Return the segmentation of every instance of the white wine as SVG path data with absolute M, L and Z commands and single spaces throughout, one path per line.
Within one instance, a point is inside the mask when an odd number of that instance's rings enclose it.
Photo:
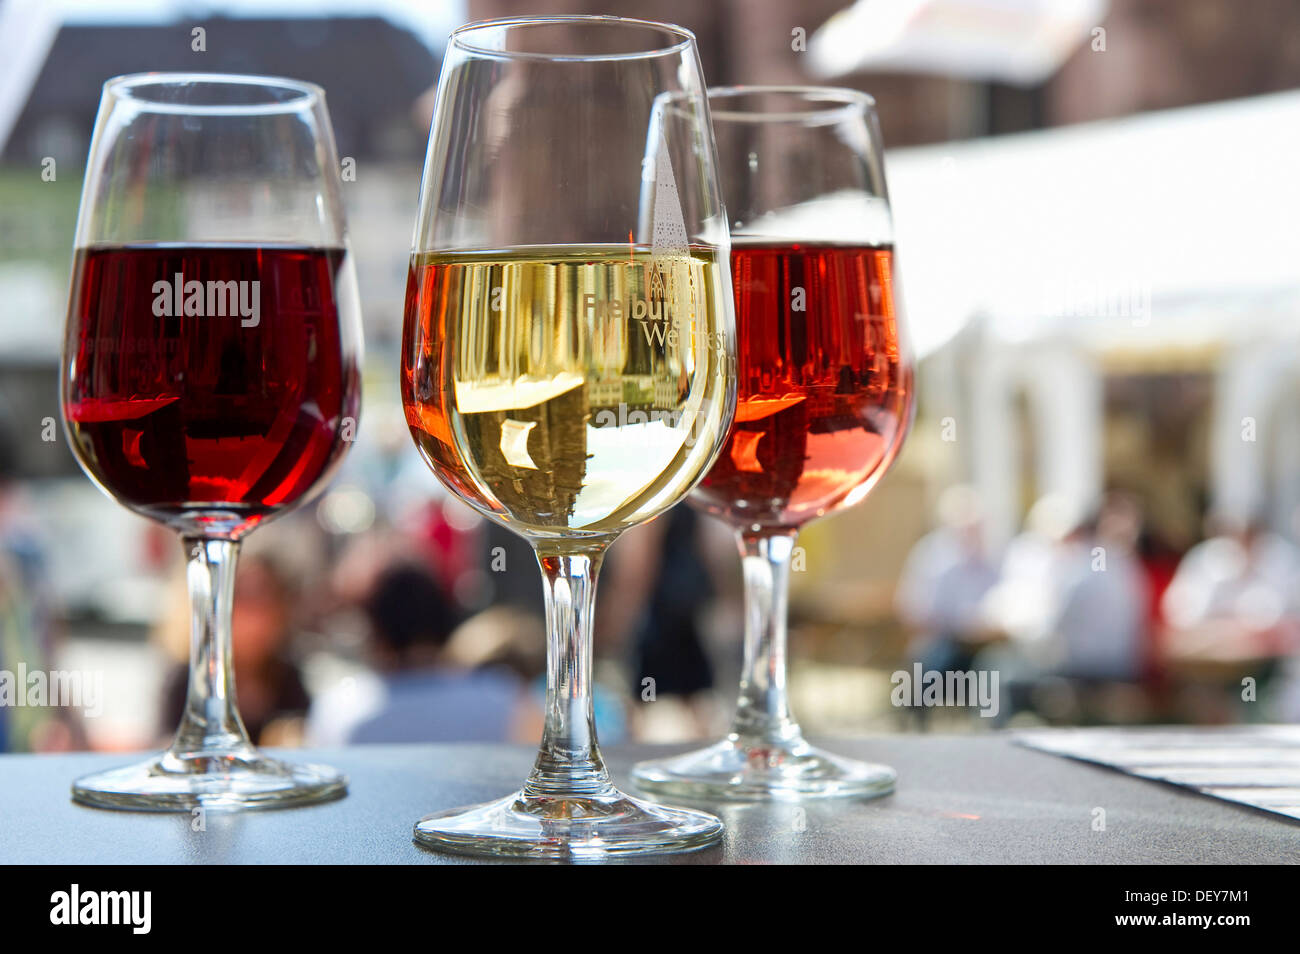
M 735 406 L 734 357 L 728 266 L 711 248 L 695 247 L 663 253 L 639 246 L 533 246 L 507 250 L 416 254 L 412 260 L 406 299 L 402 380 L 405 414 L 417 444 L 438 477 L 471 505 L 531 539 L 573 540 L 611 536 L 672 506 L 690 490 L 709 467 L 729 427 Z

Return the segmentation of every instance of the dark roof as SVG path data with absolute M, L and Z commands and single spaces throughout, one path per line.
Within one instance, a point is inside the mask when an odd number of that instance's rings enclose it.
M 378 17 L 340 17 L 311 19 L 195 19 L 168 25 L 64 26 L 58 34 L 31 95 L 5 147 L 4 158 L 14 161 L 38 160 L 38 133 L 44 124 L 56 119 L 60 128 L 85 131 L 78 162 L 85 158 L 103 81 L 117 74 L 151 71 L 187 71 L 257 73 L 284 76 L 319 83 L 326 91 L 341 156 L 421 159 L 427 130 L 414 129 L 411 118 L 412 101 L 436 82 L 441 61 L 415 35 Z M 206 29 L 206 52 L 191 51 L 192 31 L 197 25 Z

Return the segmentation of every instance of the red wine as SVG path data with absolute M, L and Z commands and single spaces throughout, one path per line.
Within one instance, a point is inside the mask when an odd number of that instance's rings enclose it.
M 76 454 L 89 474 L 118 501 L 162 521 L 195 520 L 243 531 L 278 509 L 295 504 L 313 489 L 339 458 L 354 430 L 359 407 L 359 386 L 348 301 L 339 302 L 336 290 L 345 255 L 343 249 L 241 245 L 138 245 L 81 249 L 76 254 L 65 354 L 64 413 Z
M 893 286 L 892 248 L 802 244 L 736 244 L 731 255 L 736 308 L 739 404 L 726 444 L 692 499 L 699 507 L 737 526 L 791 528 L 860 499 L 886 470 L 904 439 L 912 414 L 911 366 L 902 350 Z

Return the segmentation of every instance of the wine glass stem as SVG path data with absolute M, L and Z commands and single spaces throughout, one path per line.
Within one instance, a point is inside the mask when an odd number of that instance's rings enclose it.
M 743 563 L 745 614 L 744 660 L 737 707 L 731 734 L 746 744 L 784 744 L 800 737 L 800 730 L 790 713 L 786 687 L 787 612 L 790 568 L 797 531 L 742 531 L 737 534 Z
M 185 535 L 182 540 L 187 555 L 187 580 L 191 605 L 192 634 L 189 682 L 184 714 L 171 749 L 173 755 L 185 759 L 252 754 L 253 748 L 236 707 L 231 641 L 231 629 L 235 568 L 239 544 L 231 540 Z
M 548 671 L 544 733 L 535 765 L 523 791 L 527 797 L 588 797 L 607 793 L 613 788 L 598 750 L 594 720 L 592 688 L 592 621 L 595 604 L 596 577 L 603 555 L 603 549 L 581 554 L 550 555 L 537 553 L 544 581 L 548 645 L 547 655 Z

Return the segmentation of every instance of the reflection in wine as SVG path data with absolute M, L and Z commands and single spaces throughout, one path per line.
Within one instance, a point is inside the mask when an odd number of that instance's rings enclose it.
M 507 251 L 415 255 L 409 280 L 402 385 L 407 418 L 417 445 L 445 482 L 479 510 L 531 538 L 614 534 L 669 507 L 694 485 L 714 457 L 728 410 L 726 331 L 714 325 L 725 286 L 712 248 L 666 255 L 628 246 L 513 248 Z

